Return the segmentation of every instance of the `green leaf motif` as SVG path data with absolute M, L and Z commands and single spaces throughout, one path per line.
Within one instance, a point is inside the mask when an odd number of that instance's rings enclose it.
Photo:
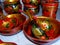
M 8 28 L 9 28 L 9 23 L 7 23 L 5 27 Z

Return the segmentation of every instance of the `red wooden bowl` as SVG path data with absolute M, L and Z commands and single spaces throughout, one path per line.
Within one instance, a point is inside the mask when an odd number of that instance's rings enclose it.
M 59 37 L 60 31 L 60 25 L 58 21 L 54 19 L 46 17 L 36 16 L 38 17 L 33 17 L 33 20 L 27 19 L 25 23 L 24 22 L 24 27 L 23 28 L 24 34 L 28 39 L 34 43 L 41 45 L 40 44 L 52 43 L 57 40 L 58 40 L 60 36 Z
M 17 33 L 21 31 L 23 26 L 24 21 L 25 23 L 26 17 L 24 15 L 18 14 L 11 14 L 9 15 L 8 15 L 0 19 L 0 26 L 1 24 L 0 29 L 0 33 L 3 35 L 12 35 Z

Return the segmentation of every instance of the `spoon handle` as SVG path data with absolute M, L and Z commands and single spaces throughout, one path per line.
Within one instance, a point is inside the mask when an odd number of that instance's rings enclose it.
M 26 10 L 27 15 L 31 21 L 32 19 L 33 21 L 33 16 L 34 15 L 30 14 L 29 10 Z
M 33 20 L 33 16 L 29 11 L 29 10 L 24 11 L 20 10 L 18 11 L 21 12 L 25 14 L 29 17 L 30 20 Z

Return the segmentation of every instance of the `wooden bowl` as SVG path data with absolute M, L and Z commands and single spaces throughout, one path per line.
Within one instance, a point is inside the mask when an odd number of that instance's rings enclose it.
M 42 16 L 42 17 L 41 16 L 35 16 L 33 17 L 33 20 L 27 19 L 24 24 L 24 26 L 23 26 L 23 32 L 24 32 L 24 34 L 27 38 L 28 39 L 34 43 L 39 44 L 39 45 L 42 44 L 42 45 L 47 43 L 53 43 L 54 41 L 58 40 L 60 36 L 59 35 L 60 34 L 60 24 L 59 24 L 59 21 L 56 20 L 52 18 L 49 18 L 49 17 L 44 17 Z M 40 36 L 42 36 L 42 34 L 41 33 L 44 32 L 44 37 L 46 33 L 46 36 L 48 36 L 48 39 L 45 37 L 45 38 L 40 38 Z M 51 28 L 49 29 L 47 26 L 49 25 L 51 25 Z M 40 30 L 37 30 L 37 28 L 39 29 L 41 29 L 41 32 L 39 32 Z M 33 28 L 32 28 L 34 24 L 34 27 L 35 27 L 33 31 Z M 47 24 L 47 25 L 44 25 Z M 35 26 L 35 25 L 37 25 Z M 37 28 L 36 27 L 37 26 Z M 35 29 L 36 28 L 36 30 Z M 46 21 L 47 21 L 47 22 Z M 46 22 L 46 23 L 45 22 Z M 49 24 L 48 23 L 49 23 Z M 43 31 L 42 30 L 43 30 Z M 51 34 L 51 35 L 50 35 Z
M 12 35 L 17 33 L 21 31 L 23 26 L 24 21 L 25 23 L 26 17 L 24 15 L 18 14 L 12 14 L 5 16 L 4 19 L 0 19 L 1 21 L 0 25 L 1 23 L 0 30 L 0 34 L 5 35 Z

